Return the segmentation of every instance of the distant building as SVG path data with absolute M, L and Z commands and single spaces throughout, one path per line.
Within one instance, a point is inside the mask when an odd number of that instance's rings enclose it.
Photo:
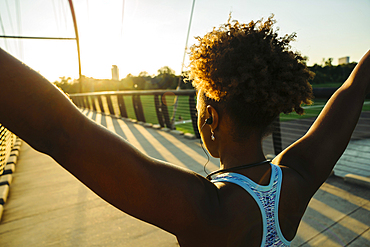
M 112 72 L 112 80 L 118 81 L 119 79 L 119 70 L 117 66 L 116 65 L 112 65 L 112 70 L 111 68 Z
M 338 60 L 338 65 L 344 64 L 348 64 L 349 62 L 349 56 L 344 57 L 340 58 Z

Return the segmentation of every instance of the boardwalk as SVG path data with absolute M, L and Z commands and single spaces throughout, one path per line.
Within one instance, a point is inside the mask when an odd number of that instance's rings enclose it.
M 178 246 L 175 237 L 159 229 L 135 219 L 119 211 L 102 200 L 73 177 L 50 158 L 35 151 L 26 144 L 23 144 L 16 171 L 13 176 L 14 180 L 11 186 L 11 193 L 4 207 L 4 212 L 0 227 L 0 246 L 103 246 Z M 370 246 L 370 194 L 367 189 L 349 184 L 344 183 L 341 177 L 330 177 L 316 194 L 309 205 L 292 246 Z M 199 144 L 199 140 L 190 140 L 165 132 L 144 127 L 140 125 L 88 111 L 82 111 L 90 118 L 94 120 L 125 138 L 142 151 L 151 156 L 168 161 L 193 170 L 204 175 L 203 167 L 207 159 Z M 207 166 L 208 171 L 217 169 L 218 160 L 212 158 Z M 271 149 L 270 144 L 266 142 L 266 150 Z

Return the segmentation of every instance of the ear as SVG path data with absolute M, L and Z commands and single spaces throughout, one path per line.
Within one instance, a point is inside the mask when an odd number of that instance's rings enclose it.
M 213 130 L 214 130 L 218 127 L 219 119 L 219 115 L 217 111 L 213 106 L 209 105 L 207 105 L 207 118 L 212 117 L 212 124 L 210 124 L 210 128 Z

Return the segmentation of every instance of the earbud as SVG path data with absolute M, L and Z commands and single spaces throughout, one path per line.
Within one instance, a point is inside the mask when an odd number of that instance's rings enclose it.
M 213 119 L 212 116 L 207 119 L 206 120 L 202 126 L 201 125 L 200 131 L 202 131 L 203 127 L 207 124 L 212 124 L 213 123 Z
M 213 119 L 212 116 L 208 118 L 205 122 L 207 124 L 212 124 L 213 123 Z

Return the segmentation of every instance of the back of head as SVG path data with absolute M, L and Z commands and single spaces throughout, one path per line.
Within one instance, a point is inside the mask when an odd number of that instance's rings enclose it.
M 273 28 L 274 20 L 272 15 L 264 23 L 262 19 L 256 22 L 252 21 L 248 24 L 242 24 L 237 21 L 229 21 L 218 28 L 208 33 L 203 37 L 197 37 L 199 42 L 191 47 L 190 62 L 191 71 L 190 75 L 196 89 L 204 92 L 210 104 L 221 105 L 227 112 L 233 121 L 238 132 L 234 137 L 243 138 L 241 134 L 246 127 L 260 130 L 261 136 L 265 134 L 267 128 L 280 113 L 289 113 L 293 111 L 303 115 L 302 103 L 311 105 L 312 88 L 308 81 L 314 75 L 306 67 L 304 58 L 298 53 L 291 51 L 289 43 L 295 38 L 295 34 L 279 37 Z

